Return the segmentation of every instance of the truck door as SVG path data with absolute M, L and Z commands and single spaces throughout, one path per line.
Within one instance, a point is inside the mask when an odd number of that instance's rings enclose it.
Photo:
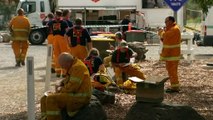
M 206 21 L 206 27 L 205 25 L 206 29 L 206 35 L 211 36 L 213 36 L 213 19 L 212 21 L 213 17 L 213 8 L 212 6 L 209 10 L 208 14 L 207 15 L 206 19 L 205 23 Z
M 203 43 L 201 43 L 205 46 L 213 46 L 213 20 L 212 22 L 213 16 L 213 7 L 212 7 L 208 9 L 210 10 L 209 11 L 206 17 L 204 22 L 202 22 L 201 29 L 201 35 L 203 38 Z

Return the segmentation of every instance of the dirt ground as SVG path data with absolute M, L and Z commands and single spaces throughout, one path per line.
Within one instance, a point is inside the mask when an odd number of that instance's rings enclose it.
M 181 91 L 180 93 L 170 94 L 165 94 L 163 103 L 175 104 L 188 105 L 192 107 L 200 114 L 208 120 L 213 120 L 213 83 L 212 78 L 213 74 L 213 70 L 203 66 L 205 62 L 201 60 L 197 61 L 193 61 L 190 65 L 186 62 L 181 62 L 179 68 L 180 79 L 181 87 Z M 103 106 L 107 114 L 109 120 L 123 120 L 130 107 L 132 106 L 135 101 L 135 95 L 132 95 L 123 93 L 120 93 L 116 94 L 116 100 L 115 104 L 111 105 L 105 105 Z M 145 61 L 141 63 L 141 65 L 143 70 L 146 75 L 159 75 L 166 76 L 165 65 L 162 63 L 155 61 Z M 22 119 L 22 120 L 26 119 L 26 106 L 19 106 L 20 110 L 5 114 L 0 117 L 1 120 L 18 120 Z M 37 99 L 36 104 L 37 118 L 39 118 L 39 103 Z M 166 82 L 165 87 L 169 86 L 169 82 Z M 16 105 L 15 103 L 11 103 L 11 105 Z
M 180 78 L 179 76 L 181 87 L 181 92 L 179 93 L 175 93 L 171 94 L 165 93 L 164 95 L 164 99 L 163 103 L 172 104 L 188 105 L 195 109 L 195 110 L 207 120 L 213 120 L 213 114 L 212 116 L 213 110 L 213 80 L 212 82 L 213 69 L 205 66 L 201 66 L 206 63 L 206 61 L 199 60 L 195 61 L 194 60 L 191 64 L 187 64 L 189 63 L 182 60 L 179 66 L 179 72 Z M 116 95 L 116 103 L 117 104 L 113 105 L 104 106 L 110 120 L 120 120 L 124 119 L 125 116 L 129 109 L 135 101 L 135 96 L 133 95 L 129 95 L 121 93 Z M 142 68 L 144 71 L 146 75 L 159 75 L 166 76 L 165 65 L 162 63 L 155 61 L 145 61 L 141 63 Z M 165 85 L 165 87 L 169 87 L 169 81 L 167 81 Z
M 212 61 L 212 56 L 209 56 L 205 59 L 199 59 L 204 57 L 197 55 L 190 65 L 186 60 L 181 60 L 178 71 L 179 71 L 179 76 L 181 87 L 181 93 L 170 94 L 164 93 L 164 103 L 175 104 L 188 105 L 195 109 L 198 113 L 205 117 L 206 120 L 213 120 L 213 78 L 213 68 L 204 66 L 209 62 Z M 0 101 L 0 120 L 27 120 L 27 102 L 26 67 L 16 68 L 14 67 L 14 63 L 13 54 L 11 49 L 10 44 L 4 44 L 0 43 L 0 85 L 1 92 L 0 93 L 1 98 Z M 39 101 L 42 95 L 44 90 L 44 86 L 46 63 L 46 50 L 45 46 L 31 46 L 29 52 L 29 56 L 34 56 L 35 60 L 34 72 L 35 80 L 35 92 L 36 114 L 36 119 L 38 119 L 40 115 L 40 106 Z M 122 93 L 118 93 L 116 96 L 116 100 L 115 104 L 111 105 L 105 105 L 103 106 L 107 114 L 108 120 L 123 120 L 126 114 L 135 101 L 135 95 L 126 94 Z M 149 48 L 149 52 L 147 56 L 147 60 L 140 63 L 141 69 L 144 71 L 145 75 L 158 75 L 167 76 L 167 73 L 165 69 L 165 64 L 156 60 L 149 59 L 150 55 L 152 56 L 155 51 L 151 52 L 150 51 L 156 49 L 155 48 Z M 51 80 L 53 84 L 56 80 L 53 75 Z M 165 87 L 169 87 L 169 81 L 165 83 Z M 208 48 L 209 50 L 202 52 L 205 53 L 209 53 L 207 52 L 213 48 Z

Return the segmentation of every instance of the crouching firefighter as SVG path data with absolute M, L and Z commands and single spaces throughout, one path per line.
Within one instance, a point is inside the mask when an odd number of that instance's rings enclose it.
M 122 75 L 122 73 L 124 73 L 130 76 L 134 76 L 139 78 L 145 80 L 145 77 L 143 73 L 140 69 L 140 67 L 131 63 L 130 62 L 130 58 L 133 57 L 134 57 L 138 54 L 136 53 L 132 50 L 133 49 L 128 48 L 128 44 L 125 41 L 121 42 L 120 47 L 120 48 L 116 50 L 112 53 L 112 60 L 111 60 L 113 68 L 114 68 L 116 81 L 117 85 L 122 86 L 125 81 L 125 80 Z
M 94 48 L 93 48 L 89 51 L 89 55 L 84 61 L 84 63 L 87 67 L 90 73 L 92 80 L 92 87 L 95 89 L 102 91 L 104 91 L 107 86 L 110 85 L 112 80 L 110 80 L 110 79 L 106 72 L 106 69 L 101 58 L 100 59 L 100 55 L 98 49 Z

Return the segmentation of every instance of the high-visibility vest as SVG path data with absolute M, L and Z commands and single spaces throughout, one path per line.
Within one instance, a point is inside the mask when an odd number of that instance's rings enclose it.
M 73 37 L 76 37 L 77 43 L 78 44 L 80 44 L 83 31 L 83 28 L 81 26 L 80 29 L 76 29 L 76 27 L 73 27 Z
M 121 50 L 122 49 L 118 48 L 116 56 L 116 62 L 119 63 L 120 61 L 119 62 L 120 56 L 120 54 Z M 129 52 L 128 53 L 128 48 L 125 48 L 126 53 L 125 51 L 126 54 L 126 58 L 130 59 Z
M 93 68 L 92 61 L 94 61 L 94 57 L 90 56 L 92 57 L 88 60 L 86 60 L 88 59 L 84 60 L 84 64 L 89 68 L 90 75 L 92 75 L 94 73 Z

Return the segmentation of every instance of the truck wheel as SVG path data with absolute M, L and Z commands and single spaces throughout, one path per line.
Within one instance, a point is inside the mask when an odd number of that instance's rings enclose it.
M 42 32 L 41 30 L 33 30 L 35 31 L 31 31 L 29 39 L 29 42 L 33 45 L 39 45 L 43 44 L 45 40 L 45 36 Z

